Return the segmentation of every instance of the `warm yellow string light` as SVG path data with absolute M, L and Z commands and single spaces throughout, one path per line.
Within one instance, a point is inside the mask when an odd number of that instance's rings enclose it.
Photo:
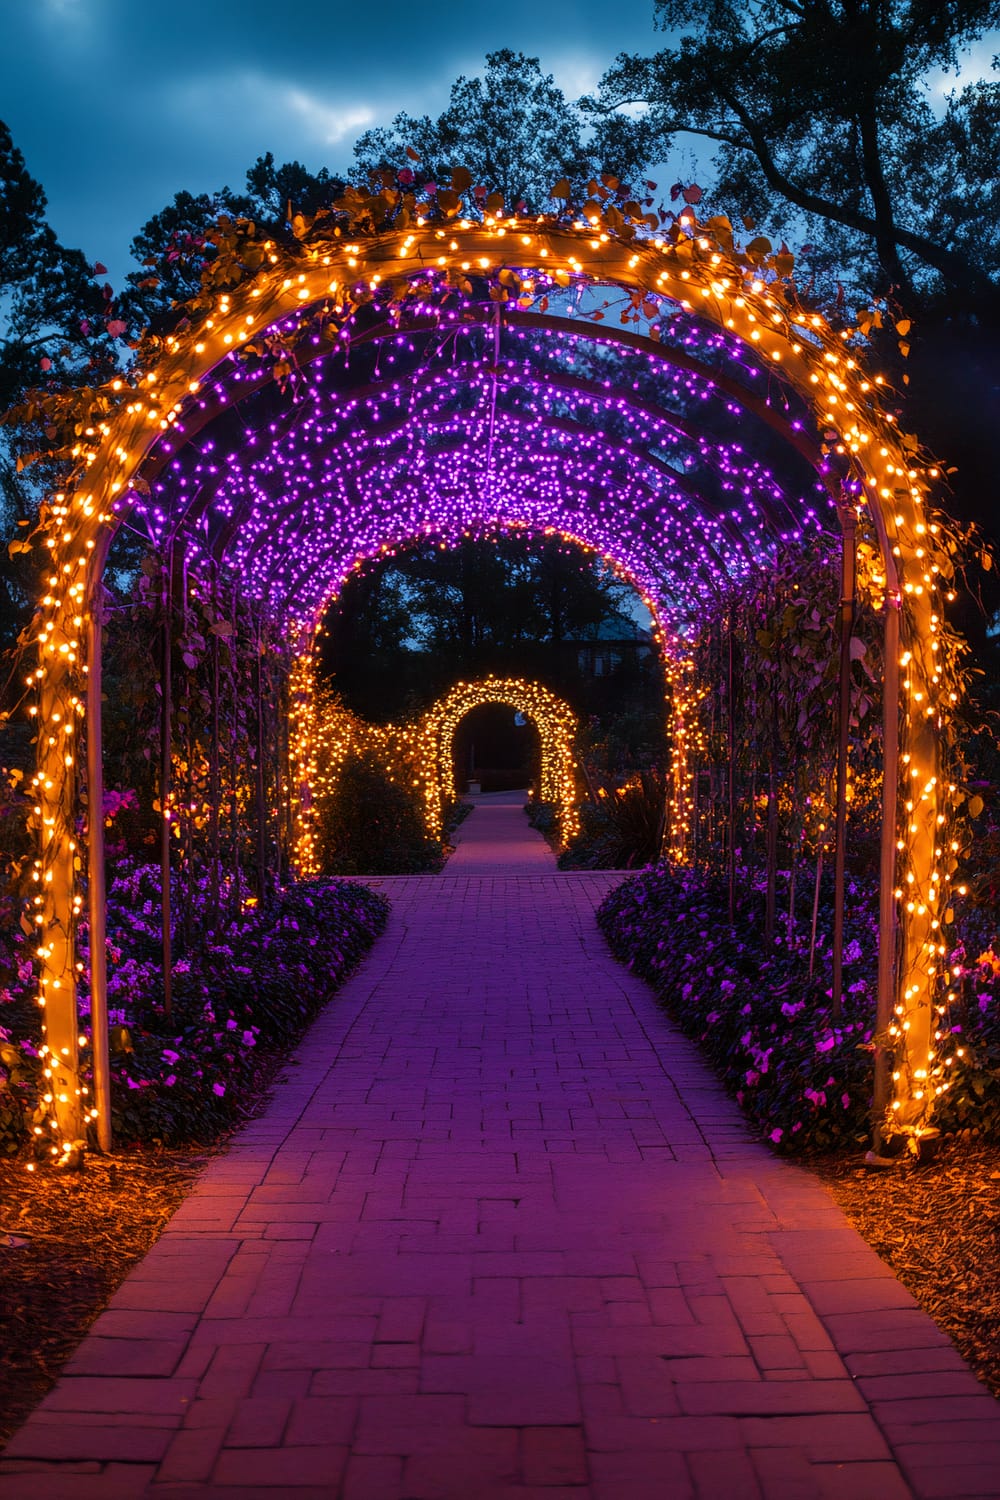
M 452 749 L 455 732 L 462 719 L 476 707 L 491 703 L 506 704 L 530 718 L 537 728 L 541 743 L 541 771 L 538 792 L 541 801 L 553 804 L 557 811 L 561 841 L 565 845 L 578 834 L 580 826 L 573 746 L 577 729 L 576 717 L 565 703 L 540 684 L 522 679 L 490 676 L 473 683 L 460 683 L 435 706 L 427 717 L 427 733 L 434 742 L 441 799 L 435 816 L 440 828 L 441 804 L 455 797 Z

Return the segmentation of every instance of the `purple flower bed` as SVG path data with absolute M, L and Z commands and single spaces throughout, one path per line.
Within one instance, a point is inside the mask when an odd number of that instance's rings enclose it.
M 248 902 L 218 936 L 194 943 L 173 966 L 173 1011 L 164 1013 L 160 942 L 159 869 L 150 865 L 124 869 L 111 884 L 108 903 L 108 982 L 112 1053 L 112 1124 L 119 1141 L 210 1141 L 253 1110 L 272 1070 L 275 1054 L 290 1047 L 383 929 L 389 908 L 384 899 L 364 886 L 341 880 L 297 885 L 277 893 L 263 910 Z M 37 1082 L 38 1011 L 34 1001 L 35 981 L 24 938 L 11 924 L 11 936 L 0 943 L 0 1152 L 20 1150 L 30 1134 Z M 201 886 L 194 902 L 196 915 L 203 917 L 207 891 Z M 88 1028 L 89 999 L 84 985 L 80 1000 L 85 1032 Z
M 757 1130 L 779 1151 L 793 1153 L 860 1146 L 869 1139 L 876 984 L 877 893 L 873 885 L 851 884 L 845 921 L 844 1014 L 835 1025 L 831 1014 L 829 940 L 818 943 L 813 979 L 808 972 L 808 933 L 800 925 L 790 944 L 782 921 L 774 945 L 765 945 L 762 893 L 741 892 L 733 924 L 729 922 L 725 883 L 701 874 L 657 865 L 614 889 L 602 904 L 597 917 L 615 955 L 652 984 L 663 1004 L 685 1033 L 698 1042 Z M 992 913 L 970 911 L 964 924 L 965 947 L 956 947 L 952 957 L 956 988 L 949 1023 L 951 1052 L 960 1047 L 964 1055 L 948 1070 L 954 1079 L 934 1118 L 944 1128 L 970 1126 L 986 1134 L 1000 1134 L 1000 959 L 991 957 L 1000 948 Z M 831 930 L 830 891 L 826 885 L 820 911 L 820 932 Z M 989 957 L 970 963 L 971 950 Z

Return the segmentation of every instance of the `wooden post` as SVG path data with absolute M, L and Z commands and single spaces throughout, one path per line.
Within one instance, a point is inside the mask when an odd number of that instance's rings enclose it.
M 106 1154 L 112 1145 L 106 951 L 106 887 L 103 800 L 104 793 L 102 739 L 102 639 L 103 611 L 101 575 L 92 580 L 87 623 L 87 661 L 88 671 L 86 696 L 88 824 L 88 898 L 90 941 L 91 1038 L 94 1106 L 97 1110 L 96 1130 L 99 1149 Z
M 900 621 L 898 596 L 887 596 L 885 607 L 883 682 L 883 774 L 880 843 L 880 877 L 878 975 L 876 1018 L 876 1036 L 885 1038 L 894 1013 L 895 1001 L 896 914 L 895 895 L 898 785 L 899 721 Z M 876 1044 L 873 1107 L 874 1120 L 873 1145 L 877 1154 L 881 1151 L 882 1127 L 892 1094 L 888 1048 L 883 1044 Z
M 76 700 L 70 651 L 78 647 L 77 630 L 70 636 L 67 621 L 62 620 L 40 647 L 40 661 L 45 670 L 39 698 L 39 724 L 51 731 L 37 734 L 37 768 L 33 789 L 38 799 L 36 821 L 39 843 L 35 869 L 39 889 L 33 900 L 34 938 L 38 945 L 46 1065 L 51 1073 L 45 1092 L 51 1096 L 54 1130 L 48 1146 L 68 1145 L 84 1136 L 85 1124 L 79 1078 L 79 1024 L 76 1007 L 75 932 L 77 910 L 75 824 L 77 774 L 68 725 L 75 728 Z
M 838 729 L 835 832 L 835 871 L 832 994 L 832 1015 L 834 1020 L 841 1019 L 843 1004 L 843 944 L 847 806 L 847 783 L 851 685 L 851 644 L 855 615 L 856 581 L 856 515 L 846 507 L 842 513 L 842 534 Z
M 162 955 L 165 1015 L 170 1015 L 172 1010 L 172 950 L 170 872 L 171 868 L 172 716 L 172 633 L 171 628 L 172 598 L 173 546 L 172 543 L 162 564 L 161 587 L 162 626 L 161 657 L 161 757 L 160 780 L 161 826 L 161 867 Z
M 276 875 L 279 886 L 284 882 L 286 866 L 291 866 L 294 849 L 294 829 L 292 821 L 292 781 L 289 736 L 290 690 L 290 661 L 286 644 L 282 658 L 282 671 L 276 723 L 277 756 L 276 773 L 276 787 L 279 800 L 277 818 Z
M 180 912 L 173 914 L 181 929 L 183 952 L 190 952 L 193 939 L 194 913 L 194 823 L 192 805 L 195 787 L 191 668 L 183 673 L 183 751 L 184 781 L 174 801 L 181 839 L 183 878 L 180 891 Z M 175 551 L 172 565 L 172 584 L 175 616 L 181 638 L 187 636 L 189 607 L 188 562 L 186 550 Z
M 210 645 L 211 652 L 212 694 L 209 763 L 209 828 L 211 857 L 210 876 L 211 925 L 212 932 L 218 932 L 220 924 L 220 799 L 221 795 L 220 772 L 220 638 L 218 632 L 213 630 Z M 213 567 L 212 582 L 212 604 L 213 624 L 218 622 L 218 568 L 216 563 Z
M 265 643 L 262 621 L 259 614 L 255 622 L 256 660 L 255 687 L 256 693 L 256 746 L 255 789 L 257 880 L 257 893 L 261 908 L 265 904 L 267 892 L 267 819 L 264 771 L 264 750 L 265 746 L 264 723 L 263 658 Z
M 229 761 L 228 772 L 230 807 L 230 833 L 232 841 L 232 858 L 229 912 L 230 920 L 234 920 L 239 914 L 242 904 L 241 879 L 241 834 L 239 812 L 239 727 L 237 718 L 239 614 L 238 580 L 234 580 L 231 597 L 230 675 L 231 701 L 231 718 L 229 740 Z
M 818 918 L 821 888 L 824 843 L 821 841 L 819 845 L 816 864 L 810 934 L 809 963 L 809 978 L 812 979 L 814 973 Z
M 776 672 L 772 680 L 768 756 L 768 793 L 766 839 L 766 889 L 765 912 L 765 939 L 769 946 L 773 941 L 775 932 L 776 910 L 776 892 L 779 824 L 778 809 L 779 696 Z
M 728 805 L 727 820 L 727 860 L 728 908 L 730 924 L 735 921 L 736 857 L 735 843 L 736 833 L 735 778 L 735 723 L 734 622 L 734 613 L 731 606 L 728 615 L 727 640 L 728 644 L 727 663 L 727 749 L 728 753 L 727 786 Z
M 689 784 L 691 788 L 690 802 L 691 810 L 690 840 L 691 860 L 691 868 L 697 872 L 700 849 L 699 845 L 700 789 L 700 764 L 696 762 L 694 769 L 689 778 Z

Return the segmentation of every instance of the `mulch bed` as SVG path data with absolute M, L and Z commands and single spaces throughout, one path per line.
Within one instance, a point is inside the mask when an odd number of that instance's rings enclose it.
M 10 1438 L 55 1380 L 63 1364 L 134 1264 L 144 1256 L 188 1191 L 208 1158 L 205 1147 L 125 1151 L 112 1156 L 88 1155 L 84 1171 L 63 1173 L 42 1169 L 29 1174 L 23 1161 L 0 1161 L 0 1448 Z
M 889 1170 L 861 1168 L 856 1159 L 822 1158 L 804 1163 L 819 1175 L 846 1216 L 955 1344 L 991 1392 L 1000 1398 L 1000 1147 L 952 1138 L 944 1141 L 934 1162 L 920 1166 L 912 1158 Z

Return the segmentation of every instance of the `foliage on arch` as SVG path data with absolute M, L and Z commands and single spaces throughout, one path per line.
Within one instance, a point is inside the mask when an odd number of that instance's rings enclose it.
M 44 557 L 33 684 L 38 693 L 37 894 L 33 904 L 55 1098 L 69 1131 L 80 1119 L 75 982 L 77 752 L 86 718 L 85 677 L 92 606 L 110 539 L 135 507 L 148 503 L 141 466 L 155 451 L 181 448 L 209 400 L 204 384 L 219 369 L 294 386 L 304 340 L 347 345 L 370 307 L 400 326 L 450 299 L 458 316 L 476 281 L 495 306 L 544 315 L 550 298 L 568 292 L 583 335 L 611 315 L 654 345 L 678 317 L 726 331 L 736 360 L 752 360 L 771 388 L 765 407 L 780 412 L 789 392 L 806 405 L 808 421 L 788 415 L 787 442 L 809 452 L 843 519 L 855 522 L 875 561 L 868 586 L 901 625 L 899 865 L 897 899 L 903 933 L 898 981 L 899 1119 L 914 1127 L 927 1113 L 931 1096 L 927 1081 L 935 1005 L 946 982 L 939 931 L 961 850 L 953 819 L 958 795 L 942 755 L 962 690 L 961 645 L 946 623 L 959 540 L 931 503 L 938 474 L 912 437 L 899 430 L 894 396 L 866 365 L 865 339 L 854 327 L 835 327 L 803 303 L 795 286 L 793 259 L 759 236 L 743 247 L 723 217 L 699 225 L 690 211 L 662 230 L 612 181 L 590 183 L 587 201 L 570 203 L 568 183 L 562 212 L 544 219 L 522 219 L 492 201 L 479 218 L 464 217 L 466 178 L 457 170 L 450 185 L 423 202 L 389 174 L 368 194 L 350 189 L 332 217 L 296 221 L 293 246 L 259 239 L 251 224 L 223 221 L 201 293 L 181 310 L 172 332 L 145 335 L 128 372 L 92 388 L 34 393 L 20 416 L 39 435 L 36 454 L 64 465 L 66 484 L 42 510 L 36 534 L 17 544 Z M 594 294 L 614 287 L 613 301 Z

